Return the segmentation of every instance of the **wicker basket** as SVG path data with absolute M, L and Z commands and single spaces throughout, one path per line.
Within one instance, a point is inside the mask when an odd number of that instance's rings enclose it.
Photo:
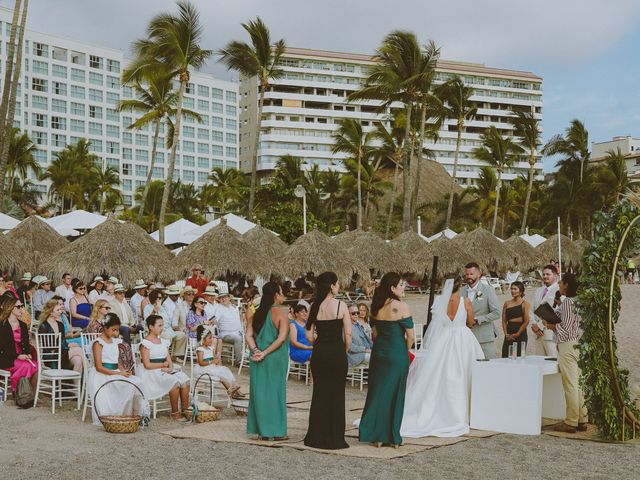
M 191 413 L 192 421 L 196 420 L 194 421 L 197 423 L 202 423 L 214 421 L 218 420 L 222 410 L 214 408 L 205 410 L 196 409 L 195 419 L 193 413 L 193 408 L 189 409 Z M 202 373 L 196 380 L 195 384 L 193 388 L 193 392 L 197 392 L 197 387 L 202 377 L 207 376 L 209 379 L 209 384 L 210 390 L 209 397 L 211 402 L 213 398 L 213 380 L 211 376 L 207 373 Z
M 232 401 L 232 406 L 237 416 L 246 417 L 248 413 L 249 400 L 247 399 L 238 399 Z
M 101 389 L 110 383 L 119 382 L 127 383 L 135 387 L 144 399 L 144 394 L 136 384 L 124 379 L 113 379 L 115 380 L 110 380 L 101 385 L 94 395 L 93 402 L 93 407 L 98 418 L 107 432 L 110 433 L 134 433 L 138 431 L 142 417 L 139 415 L 133 415 L 107 416 L 99 414 L 96 404 L 96 399 Z

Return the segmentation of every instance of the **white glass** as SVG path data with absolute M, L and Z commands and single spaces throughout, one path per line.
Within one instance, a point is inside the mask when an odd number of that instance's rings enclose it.
M 526 357 L 526 347 L 527 343 L 526 341 L 522 341 L 520 342 L 521 352 L 521 357 L 524 358 Z

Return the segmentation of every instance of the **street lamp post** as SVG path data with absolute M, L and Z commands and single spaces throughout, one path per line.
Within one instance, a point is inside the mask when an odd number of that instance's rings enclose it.
M 294 193 L 296 197 L 303 199 L 303 233 L 306 234 L 307 232 L 307 216 L 306 193 L 306 189 L 302 185 L 298 184 L 295 189 Z

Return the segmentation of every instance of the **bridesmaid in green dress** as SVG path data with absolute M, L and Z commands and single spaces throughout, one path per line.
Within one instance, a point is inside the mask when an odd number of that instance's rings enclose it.
M 279 308 L 284 299 L 281 288 L 277 283 L 269 282 L 264 285 L 262 299 L 252 318 L 248 319 L 246 342 L 251 351 L 250 376 L 250 394 L 247 418 L 247 434 L 257 435 L 264 440 L 270 439 L 281 440 L 287 439 L 286 392 L 286 378 L 288 365 L 289 339 L 289 325 L 286 310 Z
M 408 350 L 414 342 L 413 323 L 409 307 L 399 299 L 404 295 L 405 283 L 397 273 L 389 272 L 382 277 L 380 284 L 376 289 L 371 304 L 371 321 L 375 338 L 369 365 L 369 385 L 364 409 L 359 428 L 359 439 L 363 442 L 371 442 L 378 446 L 391 445 L 397 448 L 402 442 L 400 431 L 404 408 L 405 390 L 409 366 Z

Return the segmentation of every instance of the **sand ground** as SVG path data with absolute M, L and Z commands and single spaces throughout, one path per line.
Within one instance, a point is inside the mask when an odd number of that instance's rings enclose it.
M 0 463 L 3 478 L 97 479 L 168 478 L 260 479 L 265 478 L 283 479 L 412 478 L 480 478 L 484 479 L 521 478 L 544 479 L 570 478 L 635 479 L 640 468 L 640 444 L 612 444 L 554 438 L 546 435 L 536 436 L 499 435 L 485 439 L 472 439 L 456 445 L 434 449 L 392 460 L 383 460 L 346 457 L 289 449 L 172 438 L 159 432 L 177 428 L 175 424 L 162 415 L 150 427 L 132 435 L 111 435 L 87 422 L 81 424 L 80 413 L 67 404 L 53 416 L 46 406 L 28 410 L 16 410 L 11 401 L 0 408 Z M 626 367 L 635 368 L 634 381 L 640 377 L 640 357 L 637 318 L 640 311 L 640 286 L 625 286 L 623 292 L 623 314 L 617 328 L 622 362 Z M 411 295 L 409 302 L 418 321 L 426 316 L 424 300 Z M 289 395 L 306 395 L 311 389 L 298 381 L 289 381 Z M 366 393 L 348 387 L 346 399 L 363 401 Z M 247 384 L 247 377 L 243 373 L 241 382 Z

